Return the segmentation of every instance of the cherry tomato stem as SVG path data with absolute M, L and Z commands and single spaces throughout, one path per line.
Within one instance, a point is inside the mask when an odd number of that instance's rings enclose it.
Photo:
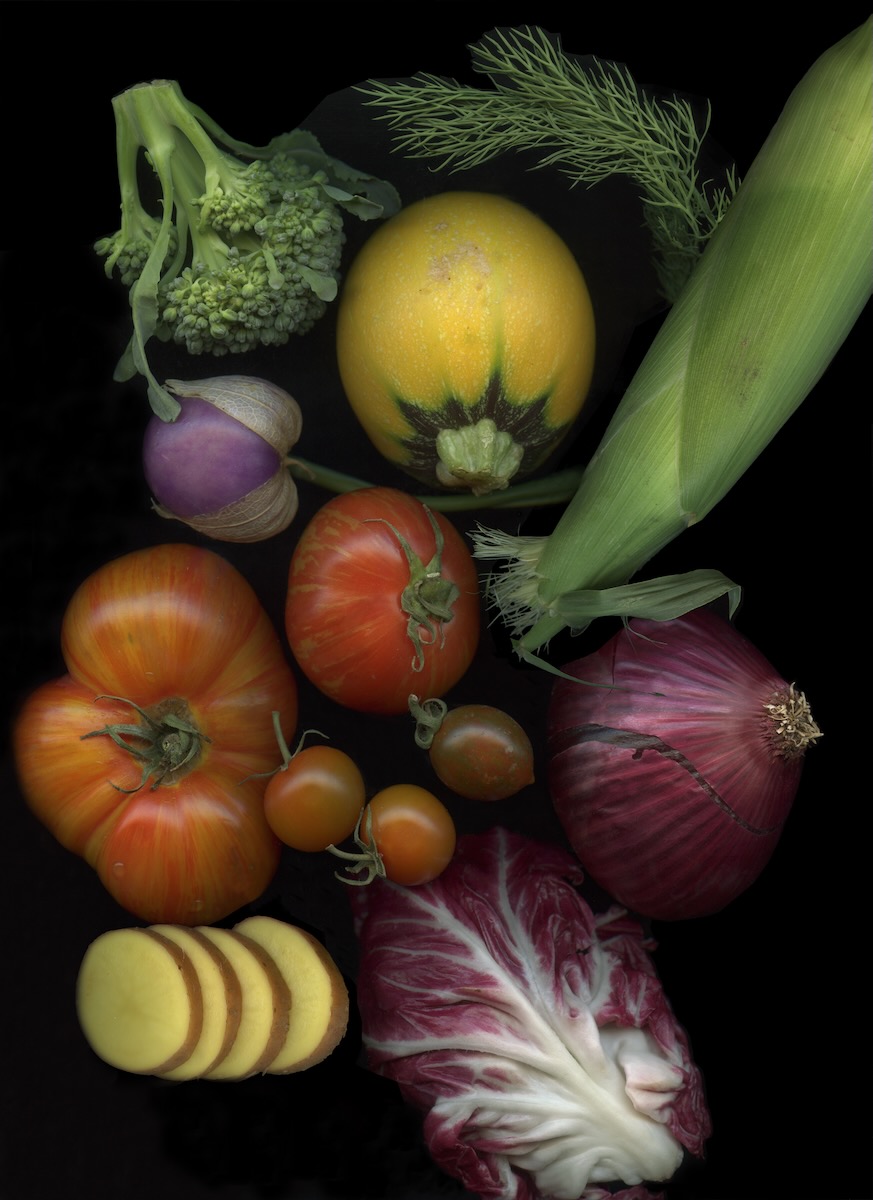
M 348 863 L 347 869 L 353 876 L 367 872 L 363 879 L 354 879 L 338 873 L 337 878 L 354 885 L 367 885 L 377 878 L 386 878 L 392 882 L 406 886 L 417 886 L 435 879 L 450 862 L 456 845 L 456 831 L 453 819 L 445 806 L 432 792 L 413 784 L 398 784 L 387 787 L 373 796 L 356 826 L 354 836 L 358 852 L 341 851 L 332 845 L 326 848 Z

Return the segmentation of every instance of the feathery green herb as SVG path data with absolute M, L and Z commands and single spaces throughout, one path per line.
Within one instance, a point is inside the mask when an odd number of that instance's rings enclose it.
M 663 294 L 670 303 L 676 298 L 709 238 L 726 211 L 738 185 L 732 169 L 721 187 L 700 179 L 698 163 L 709 124 L 709 106 L 702 119 L 688 100 L 674 96 L 661 99 L 645 94 L 622 64 L 564 53 L 557 38 L 536 26 L 495 30 L 470 47 L 473 70 L 491 79 L 492 88 L 476 88 L 423 72 L 409 81 L 371 81 L 360 89 L 395 133 L 395 146 L 411 158 L 439 158 L 441 168 L 470 169 L 509 151 L 533 150 L 539 154 L 538 167 L 555 166 L 575 183 L 594 184 L 614 174 L 628 175 L 640 190 L 645 218 L 652 239 L 656 271 Z

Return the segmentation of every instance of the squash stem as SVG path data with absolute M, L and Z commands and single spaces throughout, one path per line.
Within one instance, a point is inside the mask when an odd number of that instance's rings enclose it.
M 476 496 L 469 493 L 448 493 L 444 495 L 420 495 L 415 498 L 433 510 L 441 512 L 466 511 L 496 508 L 506 509 L 536 507 L 567 503 L 576 494 L 582 475 L 582 467 L 565 469 L 541 478 L 510 486 L 498 492 L 483 496 Z M 371 482 L 296 457 L 287 459 L 285 464 L 294 478 L 339 494 L 374 486 Z
M 520 467 L 525 449 L 515 441 L 509 432 L 499 429 L 493 419 L 486 417 L 472 425 L 440 430 L 435 443 L 439 459 L 436 468 L 437 482 L 454 487 L 463 486 L 477 496 L 505 490 L 510 480 Z

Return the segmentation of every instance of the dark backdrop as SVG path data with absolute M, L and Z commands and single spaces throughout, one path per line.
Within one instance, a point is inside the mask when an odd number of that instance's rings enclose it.
M 300 123 L 316 130 L 331 153 L 394 179 L 407 200 L 445 186 L 479 186 L 507 192 L 543 211 L 575 249 L 595 294 L 603 340 L 595 392 L 565 461 L 584 461 L 660 320 L 632 192 L 621 183 L 571 195 L 557 174 L 526 175 L 512 159 L 463 177 L 435 176 L 390 154 L 385 130 L 369 123 L 344 89 L 369 77 L 408 76 L 418 70 L 470 79 L 466 44 L 493 27 L 531 21 L 526 8 L 436 4 L 424 10 L 313 9 L 303 19 L 298 5 L 182 4 L 19 5 L 14 11 L 29 82 L 20 92 L 7 79 L 2 288 L 3 410 L 4 730 L 28 689 L 63 670 L 57 641 L 64 607 L 78 582 L 111 557 L 164 540 L 199 541 L 186 529 L 153 516 L 138 457 L 147 408 L 140 384 L 113 384 L 111 371 L 127 337 L 125 293 L 106 279 L 89 246 L 118 225 L 111 96 L 143 78 L 172 77 L 230 133 L 257 144 Z M 745 587 L 738 625 L 810 698 L 826 737 L 810 754 L 800 793 L 778 850 L 759 882 L 718 917 L 655 927 L 658 969 L 706 1079 L 715 1128 L 705 1165 L 685 1169 L 667 1191 L 671 1200 L 858 1200 L 870 1196 L 868 923 L 865 689 L 869 668 L 869 441 L 865 336 L 859 325 L 810 398 L 718 508 L 651 563 L 652 573 L 715 566 Z M 363 1070 L 357 1021 L 332 1059 L 303 1075 L 234 1085 L 171 1085 L 114 1072 L 90 1054 L 72 1010 L 75 974 L 84 949 L 102 930 L 131 921 L 107 896 L 88 867 L 59 847 L 24 808 L 4 748 L 4 937 L 0 1198 L 34 1200 L 74 1193 L 95 1200 L 298 1200 L 459 1196 L 462 1190 L 433 1169 L 419 1139 L 418 1121 L 389 1084 Z M 761 29 L 752 16 L 647 10 L 536 8 L 535 22 L 562 35 L 567 49 L 625 61 L 639 82 L 711 99 L 714 148 L 747 169 L 792 88 L 819 53 L 866 18 L 862 6 L 837 3 L 807 21 Z M 370 452 L 346 410 L 333 361 L 331 314 L 306 340 L 237 364 L 291 389 L 305 410 L 305 456 L 384 483 L 411 486 Z M 258 910 L 313 928 L 337 957 L 354 995 L 355 955 L 344 897 L 324 861 L 288 854 Z M 332 714 L 301 678 L 301 728 L 334 719 L 377 787 L 402 773 L 427 781 L 403 722 Z M 528 724 L 540 754 L 547 678 L 515 661 L 493 625 L 469 676 L 453 696 L 504 704 Z M 303 487 L 300 518 L 283 536 L 255 547 L 215 546 L 247 575 L 280 628 L 288 561 L 297 534 L 326 495 Z M 501 810 L 500 819 L 531 833 L 560 838 L 541 783 Z M 194 377 L 227 369 L 227 360 L 192 364 L 163 346 L 153 356 L 158 374 Z M 467 804 L 456 812 L 462 828 L 479 827 L 495 814 Z M 546 530 L 553 514 L 512 517 L 524 532 Z M 34 49 L 50 36 L 57 58 L 43 60 Z M 362 233 L 349 224 L 351 254 Z

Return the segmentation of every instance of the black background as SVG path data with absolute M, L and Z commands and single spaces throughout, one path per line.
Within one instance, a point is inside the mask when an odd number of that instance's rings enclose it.
M 421 70 L 470 80 L 467 44 L 496 25 L 539 24 L 562 35 L 566 49 L 626 62 L 638 82 L 712 100 L 713 161 L 730 154 L 745 171 L 793 87 L 818 54 L 866 19 L 862 6 L 831 4 L 814 19 L 764 28 L 722 10 L 717 19 L 659 8 L 644 13 L 441 4 L 367 12 L 326 6 L 303 19 L 296 4 L 17 5 L 18 45 L 30 64 L 30 87 L 19 95 L 6 78 L 2 304 L 3 408 L 4 731 L 26 691 L 63 670 L 57 641 L 63 610 L 76 585 L 101 564 L 138 546 L 199 538 L 152 515 L 138 457 L 148 409 L 140 383 L 113 384 L 111 372 L 128 336 L 125 293 L 106 279 L 89 246 L 118 226 L 111 95 L 145 78 L 171 77 L 230 133 L 256 145 L 301 123 L 318 133 L 329 152 L 394 180 L 406 201 L 450 186 L 505 191 L 546 215 L 576 251 L 595 298 L 601 342 L 594 392 L 566 461 L 584 461 L 658 324 L 657 300 L 633 192 L 619 183 L 571 193 L 555 173 L 526 174 L 513 158 L 464 176 L 435 175 L 390 153 L 387 135 L 343 90 L 370 77 L 404 77 Z M 705 1164 L 686 1167 L 666 1191 L 671 1200 L 864 1199 L 871 1189 L 868 882 L 869 456 L 867 333 L 859 324 L 815 390 L 719 507 L 648 565 L 651 575 L 703 566 L 719 568 L 746 589 L 736 624 L 809 697 L 826 736 L 809 756 L 797 803 L 773 859 L 755 886 L 717 917 L 655 926 L 658 970 L 704 1074 L 715 1128 Z M 303 1075 L 231 1085 L 167 1084 L 114 1072 L 93 1056 L 78 1031 L 72 1002 L 76 970 L 87 943 L 107 928 L 134 922 L 104 893 L 89 867 L 57 846 L 24 808 L 4 746 L 4 926 L 0 1198 L 26 1200 L 77 1194 L 96 1200 L 232 1200 L 460 1196 L 462 1190 L 433 1169 L 418 1137 L 418 1121 L 389 1084 L 362 1069 L 357 1021 L 331 1059 Z M 333 358 L 331 314 L 307 339 L 236 362 L 233 369 L 266 376 L 293 392 L 304 410 L 302 456 L 415 491 L 370 451 L 345 408 Z M 288 853 L 267 895 L 253 907 L 310 927 L 326 941 L 354 990 L 355 957 L 346 904 L 331 863 Z M 403 777 L 430 778 L 404 719 L 379 720 L 331 710 L 301 679 L 301 726 L 325 729 L 360 757 L 371 791 Z M 450 698 L 500 703 L 528 725 L 540 750 L 546 677 L 517 663 L 492 625 L 470 675 Z M 298 522 L 274 541 L 247 548 L 211 544 L 244 571 L 281 630 L 287 566 L 296 536 L 326 495 L 303 487 Z M 539 783 L 499 810 L 457 803 L 458 825 L 474 829 L 498 819 L 530 833 L 561 839 Z M 227 360 L 192 362 L 162 346 L 152 357 L 158 375 L 192 378 L 231 369 Z M 606 628 L 553 648 L 558 662 L 605 640 Z M 541 533 L 554 513 L 488 519 Z M 49 34 L 60 58 L 37 63 L 34 49 Z M 364 234 L 349 223 L 348 259 Z

